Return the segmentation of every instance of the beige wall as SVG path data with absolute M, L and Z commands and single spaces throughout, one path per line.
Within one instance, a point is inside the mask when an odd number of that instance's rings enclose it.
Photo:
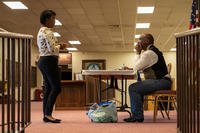
M 99 53 L 91 52 L 72 52 L 72 67 L 73 75 L 75 74 L 73 73 L 81 72 L 82 68 L 82 60 L 87 59 L 105 59 L 106 61 L 106 69 L 111 69 L 109 70 L 121 68 L 123 65 L 124 64 L 129 67 L 132 67 L 134 58 L 134 53 L 132 52 L 120 52 L 116 53 L 112 52 Z M 174 52 L 166 52 L 164 53 L 163 53 L 167 64 L 170 63 L 172 63 L 172 70 L 171 74 L 175 79 L 176 71 L 176 53 Z M 38 88 L 40 88 L 42 84 L 42 78 L 39 69 L 36 70 L 38 70 L 37 77 L 37 84 Z M 36 58 L 33 56 L 37 56 L 37 49 L 36 47 L 32 47 L 35 49 L 32 52 L 32 59 L 33 61 L 34 63 Z M 34 97 L 34 93 L 35 88 L 32 88 L 32 100 Z M 135 81 L 130 81 L 128 82 L 129 84 L 133 82 Z
M 131 53 L 95 53 L 91 52 L 87 53 L 79 52 L 76 52 L 72 53 L 73 62 L 72 63 L 73 73 L 80 72 L 82 69 L 82 60 L 87 59 L 105 59 L 106 61 L 106 69 L 112 70 L 113 69 L 118 69 L 122 67 L 123 65 L 124 64 L 129 67 L 131 67 L 133 62 L 134 57 L 133 59 L 134 54 L 130 52 Z
M 73 74 L 81 71 L 82 69 L 82 60 L 87 59 L 105 59 L 106 61 L 106 69 L 111 69 L 109 70 L 121 68 L 123 65 L 124 64 L 129 67 L 132 67 L 134 58 L 134 53 L 132 52 L 107 52 L 103 53 L 89 52 L 73 52 L 72 55 L 72 66 Z M 171 74 L 175 79 L 176 73 L 176 53 L 174 52 L 165 52 L 164 55 L 166 62 L 167 63 L 172 63 L 172 70 Z M 42 84 L 42 77 L 40 72 L 38 68 L 37 69 L 37 87 L 31 89 L 31 99 L 34 99 L 34 92 L 36 88 L 40 88 Z M 32 48 L 31 64 L 34 66 L 36 65 L 35 62 L 38 55 L 38 50 L 37 46 L 33 45 Z M 1 76 L 1 70 L 0 72 L 0 78 Z M 1 52 L 1 48 L 0 46 L 0 50 Z M 0 61 L 1 63 L 1 58 Z
M 106 61 L 106 69 L 111 69 L 109 70 L 121 68 L 123 65 L 124 64 L 129 67 L 133 67 L 132 66 L 134 63 L 134 57 L 135 53 L 131 52 L 121 53 L 123 52 L 113 53 L 106 53 L 108 52 L 103 53 L 99 53 L 89 52 L 85 53 L 81 52 L 73 52 L 72 55 L 73 60 L 72 63 L 72 67 L 73 73 L 76 73 L 81 71 L 82 69 L 82 60 L 87 59 L 105 59 Z M 163 54 L 166 61 L 166 64 L 171 63 L 172 63 L 172 68 L 171 75 L 174 79 L 176 76 L 176 53 L 174 52 L 164 52 Z M 118 91 L 114 91 L 116 92 L 116 99 L 120 101 L 121 95 Z M 136 81 L 134 80 L 130 80 L 126 83 L 129 85 Z M 127 104 L 130 105 L 129 95 L 127 98 Z M 120 88 L 121 85 L 121 82 L 118 82 Z
M 111 69 L 109 70 L 121 68 L 123 65 L 124 64 L 129 67 L 132 67 L 134 59 L 134 55 L 136 55 L 132 52 L 122 53 L 123 52 L 113 53 L 97 53 L 91 52 L 87 53 L 79 52 L 73 52 L 72 55 L 73 60 L 72 63 L 72 67 L 73 73 L 76 73 L 81 71 L 82 69 L 82 60 L 87 59 L 105 59 L 106 61 L 106 69 Z M 167 64 L 170 63 L 172 63 L 172 69 L 171 74 L 175 79 L 176 73 L 176 53 L 174 52 L 166 52 L 164 53 L 163 53 Z
M 176 78 L 176 52 L 165 52 L 163 53 L 166 63 L 166 64 L 171 63 L 172 63 L 172 65 L 171 74 L 172 78 Z

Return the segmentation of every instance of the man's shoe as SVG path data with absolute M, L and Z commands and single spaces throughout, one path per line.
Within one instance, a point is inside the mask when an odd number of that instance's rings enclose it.
M 141 123 L 145 120 L 143 119 L 136 119 L 133 117 L 128 117 L 130 118 L 125 118 L 124 121 L 127 122 L 137 122 Z
M 53 120 L 49 119 L 46 117 L 44 117 L 43 120 L 45 122 L 58 123 L 62 122 L 60 121 L 62 120 L 57 119 Z
M 63 120 L 59 119 L 54 119 L 61 122 Z

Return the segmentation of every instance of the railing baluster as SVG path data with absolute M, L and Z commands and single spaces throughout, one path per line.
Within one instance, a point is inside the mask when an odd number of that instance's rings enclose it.
M 6 64 L 7 74 L 7 125 L 8 123 L 7 128 L 8 131 L 6 132 L 10 133 L 10 38 L 8 38 L 7 41 L 7 58 L 6 62 L 7 66 Z
M 4 65 L 5 61 L 5 50 L 4 52 L 5 48 L 5 43 L 4 45 L 5 41 L 5 38 L 2 38 L 2 80 L 1 84 L 2 88 L 1 89 L 2 93 L 1 91 L 2 95 L 2 115 L 1 113 L 2 117 L 2 131 L 1 129 L 2 133 L 6 132 L 5 131 L 5 101 L 4 98 L 5 100 L 4 96 L 5 98 L 4 94 L 5 82 L 5 74 L 4 76 L 5 70 L 5 65 L 4 67 L 5 63 Z
M 182 33 L 176 34 L 177 52 L 177 99 L 178 105 L 177 124 L 178 132 L 185 133 L 199 133 L 200 131 L 200 122 L 199 124 L 200 118 L 199 114 L 200 112 L 200 86 L 199 88 L 200 79 L 199 74 L 200 76 L 199 68 L 200 70 L 200 56 L 199 58 L 200 50 L 200 28 L 196 29 Z
M 25 131 L 25 127 L 27 127 L 30 123 L 30 114 L 31 116 L 30 109 L 30 91 L 31 85 L 30 87 L 31 55 L 31 49 L 32 37 L 33 36 L 14 33 L 6 32 L 0 32 L 0 43 L 2 47 L 1 51 L 1 56 L 0 60 L 1 64 L 1 72 L 0 79 L 3 81 L 0 81 L 1 89 L 0 87 L 1 99 L 1 107 L 2 112 L 0 115 L 2 115 L 1 120 L 0 126 L 1 128 L 0 132 L 5 133 L 13 133 L 17 132 L 24 133 Z M 7 84 L 7 88 L 5 92 L 5 87 Z
M 20 48 L 21 42 L 20 40 L 22 39 L 18 39 L 18 62 L 17 60 L 18 64 L 18 71 L 17 69 L 18 73 L 18 82 L 17 80 L 18 85 L 17 90 L 18 88 L 18 101 L 17 99 L 18 107 L 18 115 L 17 113 L 18 117 L 17 128 L 18 132 L 20 129 L 20 103 L 21 99 L 20 94 L 21 93 L 20 89 L 21 83 L 21 78 L 20 80 L 21 76 L 21 68 L 20 70 L 21 66 L 21 65 L 20 61 L 21 63 L 20 57 L 21 49 L 20 51 L 21 46 Z
M 13 37 L 11 40 L 11 67 L 12 65 L 11 70 L 11 128 L 12 130 L 10 131 L 15 132 L 15 40 Z

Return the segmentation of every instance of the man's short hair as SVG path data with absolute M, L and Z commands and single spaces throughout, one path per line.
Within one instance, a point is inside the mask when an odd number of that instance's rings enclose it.
M 47 19 L 51 18 L 52 16 L 56 16 L 56 13 L 54 11 L 50 10 L 46 10 L 42 11 L 42 13 L 40 15 L 40 23 L 44 25 L 45 24 Z
M 150 44 L 154 44 L 154 39 L 152 35 L 153 34 L 145 34 L 145 38 L 147 38 Z

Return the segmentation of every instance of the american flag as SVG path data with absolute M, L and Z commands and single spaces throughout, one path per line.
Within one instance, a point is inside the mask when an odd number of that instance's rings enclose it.
M 199 23 L 199 10 L 198 10 L 200 2 L 199 4 L 199 0 L 193 0 L 192 7 L 191 16 L 190 20 L 190 24 L 189 29 L 191 29 L 196 28 L 200 26 Z

